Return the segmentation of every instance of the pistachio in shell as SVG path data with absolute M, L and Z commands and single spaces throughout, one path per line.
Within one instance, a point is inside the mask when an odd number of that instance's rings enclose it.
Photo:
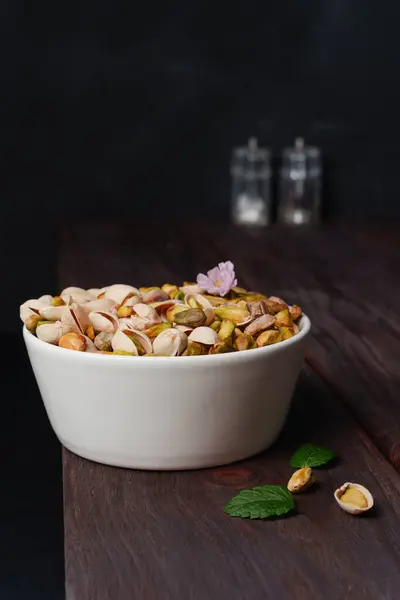
M 156 338 L 161 332 L 167 329 L 170 329 L 172 326 L 170 322 L 163 322 L 154 325 L 147 329 L 144 329 L 143 332 L 146 335 L 152 340 Z
M 361 514 L 371 509 L 375 503 L 372 495 L 367 488 L 359 484 L 347 482 L 333 492 L 335 499 L 341 508 L 347 512 L 354 515 Z
M 237 325 L 243 325 L 250 322 L 252 319 L 250 313 L 247 309 L 233 304 L 234 305 L 227 305 L 215 308 L 215 313 L 221 320 L 224 319 L 231 321 Z
M 38 314 L 32 314 L 26 319 L 25 324 L 26 328 L 32 333 L 35 333 L 38 325 L 42 320 L 42 316 Z
M 201 308 L 190 308 L 185 311 L 178 312 L 175 316 L 175 323 L 181 325 L 185 325 L 194 328 L 199 327 L 205 324 L 207 320 L 207 316 Z

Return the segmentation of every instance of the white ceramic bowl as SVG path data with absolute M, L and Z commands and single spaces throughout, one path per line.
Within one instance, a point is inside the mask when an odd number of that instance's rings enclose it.
M 310 328 L 310 320 L 304 315 L 300 323 L 300 332 L 288 340 L 264 348 L 225 354 L 184 357 L 131 357 L 84 353 L 64 349 L 41 341 L 24 328 L 23 333 L 32 366 L 52 427 L 63 445 L 80 456 L 105 464 L 142 469 L 192 469 L 226 464 L 254 455 L 271 445 L 280 433 L 288 412 L 293 391 L 304 358 L 306 341 Z

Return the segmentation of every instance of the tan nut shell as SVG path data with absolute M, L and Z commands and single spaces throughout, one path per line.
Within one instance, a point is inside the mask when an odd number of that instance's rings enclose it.
M 202 326 L 196 328 L 190 333 L 189 338 L 190 341 L 196 342 L 210 346 L 213 345 L 219 341 L 219 337 L 217 333 L 211 328 L 206 326 Z
M 374 504 L 374 500 L 372 495 L 367 488 L 359 484 L 347 482 L 334 491 L 334 495 L 335 499 L 341 508 L 347 512 L 354 515 L 361 514 L 371 509 Z M 367 502 L 367 506 L 362 508 L 349 504 L 347 504 L 341 501 L 341 496 L 345 493 L 348 488 L 353 488 L 361 492 L 365 498 Z
M 183 332 L 175 328 L 171 328 L 163 331 L 153 340 L 153 348 L 155 354 L 163 354 L 169 356 L 173 356 L 180 355 L 186 348 L 188 341 L 187 335 Z

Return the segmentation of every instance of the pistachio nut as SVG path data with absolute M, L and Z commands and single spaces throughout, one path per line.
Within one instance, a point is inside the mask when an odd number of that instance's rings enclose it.
M 41 302 L 46 305 L 50 305 L 52 304 L 53 296 L 50 295 L 50 294 L 46 294 L 41 296 L 37 299 Z
M 203 345 L 201 343 L 195 342 L 189 340 L 186 348 L 182 354 L 181 355 L 181 356 L 185 356 L 202 355 L 207 353 L 207 348 Z
M 211 346 L 209 350 L 209 354 L 218 354 L 225 353 L 234 352 L 234 349 L 231 344 L 230 344 L 225 341 L 220 341 Z
M 292 321 L 297 321 L 302 315 L 302 311 L 301 307 L 297 305 L 294 305 L 289 308 L 289 310 Z
M 242 299 L 236 303 L 236 306 L 241 308 L 247 311 L 248 311 L 248 305 L 246 301 Z
M 61 320 L 64 313 L 68 310 L 66 306 L 62 305 L 56 306 L 49 305 L 39 309 L 39 313 L 43 319 L 47 320 L 56 321 Z
M 148 305 L 143 303 L 138 303 L 133 306 L 133 310 L 136 315 L 141 318 L 145 319 L 154 324 L 162 321 L 160 316 L 154 307 Z
M 103 332 L 99 332 L 95 337 L 94 340 L 94 344 L 97 349 L 101 351 L 111 351 L 112 349 L 111 342 L 113 335 L 112 333 Z
M 175 324 L 174 327 L 180 331 L 188 335 L 193 331 L 193 328 L 185 325 L 181 325 Z
M 130 352 L 127 352 L 123 350 L 115 350 L 111 353 L 114 355 L 132 356 L 135 356 L 135 354 Z
M 195 329 L 190 333 L 188 337 L 189 341 L 193 341 L 198 342 L 205 345 L 210 346 L 218 342 L 219 340 L 219 335 L 210 327 L 202 326 Z
M 247 350 L 252 349 L 256 347 L 256 344 L 253 337 L 250 335 L 246 333 L 240 333 L 236 338 L 234 343 L 234 347 L 239 351 Z
M 245 289 L 238 286 L 236 286 L 231 289 L 231 295 L 234 296 L 240 296 L 247 295 L 249 294 L 248 290 Z
M 124 284 L 115 284 L 108 287 L 104 294 L 105 298 L 113 300 L 115 304 L 119 305 L 124 304 L 124 301 L 129 297 L 133 295 L 139 296 L 140 294 L 139 290 L 132 286 Z
M 59 295 L 63 301 L 67 303 L 67 298 L 71 296 L 71 301 L 79 304 L 84 303 L 88 301 L 93 300 L 93 296 L 84 289 L 79 287 L 70 286 L 64 289 Z
M 59 321 L 52 323 L 38 323 L 36 330 L 36 336 L 41 340 L 48 343 L 53 344 L 57 344 L 62 336 L 70 331 L 70 327 L 67 325 Z
M 278 342 L 282 341 L 283 337 L 281 332 L 275 329 L 271 329 L 261 333 L 257 338 L 256 343 L 258 347 L 262 347 L 274 344 Z
M 94 330 L 93 325 L 89 325 L 87 328 L 86 332 L 86 336 L 90 338 L 88 339 L 94 340 L 96 336 Z
M 88 314 L 93 311 L 97 311 L 110 312 L 115 304 L 113 300 L 105 298 L 100 299 L 95 299 L 85 303 L 81 305 L 83 310 Z
M 252 322 L 245 328 L 245 332 L 254 337 L 261 332 L 271 328 L 275 325 L 275 319 L 272 315 L 268 314 L 264 314 L 257 318 Z
M 94 328 L 95 332 L 100 332 L 115 333 L 119 326 L 118 318 L 109 312 L 96 311 L 92 311 L 89 315 L 89 319 Z
M 270 314 L 275 314 L 279 312 L 287 307 L 287 305 L 284 301 L 279 298 L 273 296 L 264 300 Z
M 179 290 L 178 286 L 173 284 L 166 283 L 162 285 L 161 290 L 165 292 L 170 298 L 172 297 L 171 294 L 173 294 L 179 291 Z
M 186 311 L 188 310 L 188 306 L 187 305 L 179 304 L 173 304 L 173 305 L 169 307 L 166 311 L 166 316 L 167 320 L 171 323 L 174 323 L 176 315 L 180 312 Z
M 221 319 L 226 319 L 238 325 L 243 325 L 250 322 L 252 318 L 251 317 L 250 313 L 247 309 L 240 307 L 236 305 L 227 305 L 215 308 L 215 314 Z
M 287 485 L 288 490 L 293 493 L 297 493 L 303 491 L 315 482 L 315 479 L 312 473 L 312 469 L 310 467 L 306 467 L 295 471 L 291 477 Z
M 249 294 L 242 297 L 243 300 L 246 300 L 247 303 L 262 300 L 266 300 L 266 296 L 261 294 L 253 293 L 249 293 Z
M 134 294 L 131 295 L 127 295 L 129 296 L 126 298 L 121 306 L 128 307 L 132 307 L 137 304 L 142 302 L 142 297 Z
M 276 324 L 277 327 L 291 327 L 292 325 L 292 321 L 290 313 L 288 308 L 286 308 L 275 314 Z
M 26 319 L 30 316 L 34 314 L 39 314 L 39 309 L 44 307 L 48 305 L 37 299 L 32 299 L 23 303 L 20 307 L 20 319 L 25 323 Z
M 255 300 L 257 301 L 252 301 L 248 303 L 249 312 L 254 319 L 258 318 L 258 317 L 268 313 L 268 308 L 265 301 L 263 300 Z
M 303 312 L 298 305 L 289 305 L 280 298 L 273 296 L 267 297 L 262 294 L 236 286 L 230 289 L 229 285 L 236 282 L 232 263 L 219 263 L 217 269 L 222 270 L 221 281 L 217 280 L 216 287 L 212 284 L 212 274 L 203 275 L 205 289 L 195 282 L 185 281 L 182 286 L 166 283 L 161 286 L 139 287 L 123 284 L 117 284 L 87 289 L 71 286 L 63 289 L 59 295 L 45 294 L 36 299 L 27 300 L 20 307 L 20 317 L 29 331 L 36 334 L 39 339 L 57 345 L 62 337 L 60 346 L 80 346 L 80 351 L 136 355 L 162 355 L 167 356 L 230 352 L 265 346 L 291 337 L 299 332 L 298 322 Z
M 163 323 L 159 323 L 152 326 L 147 329 L 142 330 L 143 334 L 147 335 L 150 339 L 150 340 L 154 340 L 161 332 L 167 329 L 170 329 L 172 326 L 170 322 L 161 322 Z
M 225 305 L 229 303 L 230 301 L 226 298 L 214 296 L 206 295 L 204 295 L 204 298 L 207 299 L 210 304 L 214 307 Z
M 168 293 L 159 288 L 148 291 L 142 295 L 143 302 L 147 303 L 156 302 L 161 302 L 170 299 Z
M 221 321 L 217 320 L 215 320 L 208 326 L 216 332 L 218 333 L 219 330 L 221 325 Z
M 36 314 L 32 314 L 26 319 L 25 324 L 26 328 L 32 333 L 35 333 L 38 325 L 41 321 L 43 323 L 41 315 Z
M 218 335 L 221 341 L 225 341 L 229 343 L 233 342 L 232 341 L 232 336 L 235 329 L 235 323 L 226 319 L 224 319 L 221 323 L 218 333 Z
M 99 293 L 101 293 L 102 290 L 99 288 L 91 288 L 86 290 L 88 294 L 90 294 L 94 300 L 95 299 L 96 299 Z
M 76 331 L 79 333 L 84 333 L 87 329 L 88 325 L 90 324 L 88 314 L 82 305 L 73 302 L 67 305 L 64 310 L 61 318 L 61 322 L 65 325 L 69 327 L 69 330 Z
M 184 301 L 185 297 L 185 295 L 183 291 L 177 290 L 176 292 L 172 293 L 171 292 L 170 298 L 177 300 Z
M 133 313 L 133 307 L 131 306 L 126 305 L 122 305 L 117 309 L 117 313 L 116 313 L 118 318 L 126 318 L 130 317 Z
M 56 307 L 65 305 L 65 303 L 61 296 L 56 296 L 51 299 L 51 306 Z
M 153 341 L 153 349 L 156 354 L 164 354 L 168 356 L 173 356 L 180 355 L 186 348 L 188 341 L 186 334 L 174 328 L 170 328 L 161 332 Z
M 185 325 L 194 328 L 199 327 L 205 324 L 207 318 L 204 312 L 201 308 L 190 308 L 186 310 L 179 312 L 175 315 L 175 324 Z
M 211 303 L 201 294 L 195 294 L 191 293 L 193 294 L 186 294 L 185 296 L 185 300 L 184 300 L 186 304 L 193 308 L 211 308 L 213 307 Z
M 111 344 L 113 351 L 120 350 L 131 353 L 135 355 L 141 355 L 152 352 L 152 345 L 150 339 L 140 331 L 128 329 L 118 329 L 114 334 L 111 341 Z
M 279 327 L 279 330 L 282 336 L 282 340 L 286 340 L 294 336 L 295 335 L 293 327 Z
M 342 509 L 351 514 L 355 515 L 363 513 L 371 509 L 374 504 L 374 499 L 368 489 L 361 485 L 349 482 L 348 481 L 334 492 L 335 499 Z
M 184 285 L 179 288 L 185 295 L 188 294 L 201 294 L 202 290 L 198 284 L 194 283 L 189 283 L 185 282 Z
M 58 341 L 58 345 L 63 348 L 77 351 L 84 352 L 86 348 L 86 341 L 85 336 L 79 333 L 75 332 L 70 332 L 63 335 Z

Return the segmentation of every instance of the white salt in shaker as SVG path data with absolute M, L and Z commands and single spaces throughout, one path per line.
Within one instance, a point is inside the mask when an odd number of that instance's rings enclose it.
M 317 223 L 320 219 L 321 185 L 321 154 L 317 147 L 305 146 L 303 138 L 296 138 L 294 147 L 285 148 L 282 155 L 282 166 L 280 176 L 278 206 L 278 222 L 287 225 L 299 225 Z
M 270 223 L 271 185 L 270 153 L 267 149 L 258 147 L 256 138 L 250 138 L 247 146 L 234 148 L 231 167 L 232 183 L 232 219 L 235 224 L 244 225 L 264 226 Z

